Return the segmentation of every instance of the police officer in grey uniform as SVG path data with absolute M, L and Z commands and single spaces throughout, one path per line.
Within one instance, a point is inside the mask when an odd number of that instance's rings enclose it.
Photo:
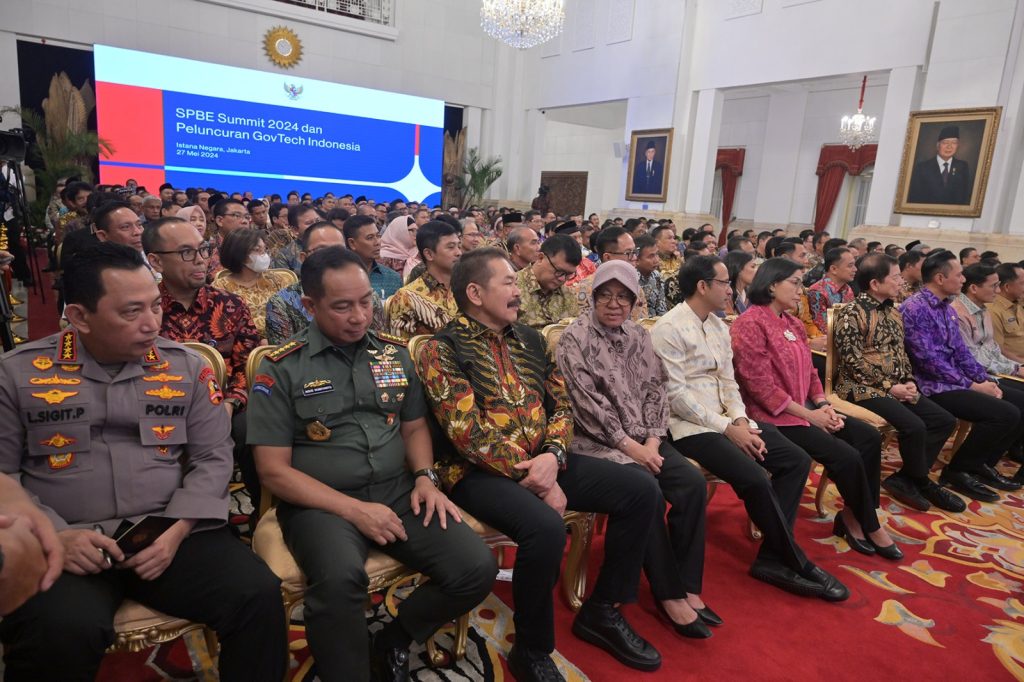
M 302 268 L 303 302 L 314 317 L 310 327 L 270 353 L 252 380 L 248 411 L 248 434 L 262 482 L 281 502 L 277 510 L 284 537 L 308 581 L 304 604 L 307 637 L 321 680 L 369 680 L 372 667 L 377 680 L 402 680 L 408 677 L 408 648 L 413 640 L 423 642 L 441 625 L 471 610 L 489 593 L 497 570 L 495 560 L 478 535 L 463 522 L 456 506 L 439 490 L 426 416 L 427 405 L 411 359 L 399 338 L 368 332 L 373 312 L 373 292 L 361 259 L 340 247 L 327 247 L 307 257 Z M 396 619 L 375 635 L 369 649 L 364 609 L 368 579 L 363 565 L 372 546 L 429 577 L 400 607 Z
M 276 577 L 225 525 L 228 511 L 228 482 L 232 467 L 230 425 L 214 375 L 199 355 L 159 336 L 161 313 L 158 287 L 136 249 L 107 242 L 81 251 L 65 270 L 68 330 L 7 352 L 0 365 L 0 471 L 15 477 L 54 524 L 65 551 L 64 570 L 51 589 L 37 595 L 0 622 L 7 680 L 92 680 L 113 637 L 114 613 L 126 597 L 173 616 L 206 624 L 216 631 L 221 645 L 219 661 L 221 680 L 281 680 L 287 664 L 283 606 Z M 150 515 L 176 520 L 138 553 L 127 557 L 110 536 L 123 522 L 134 523 Z

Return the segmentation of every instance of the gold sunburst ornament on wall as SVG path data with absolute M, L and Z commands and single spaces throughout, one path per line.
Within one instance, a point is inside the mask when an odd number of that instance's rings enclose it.
M 278 26 L 268 30 L 264 37 L 264 48 L 269 59 L 277 65 L 283 68 L 291 68 L 301 60 L 302 54 L 302 44 L 296 33 L 288 27 Z

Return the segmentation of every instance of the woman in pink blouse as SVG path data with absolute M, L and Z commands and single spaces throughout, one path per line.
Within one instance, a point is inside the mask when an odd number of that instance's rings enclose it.
M 665 372 L 647 331 L 629 318 L 639 296 L 639 276 L 636 268 L 626 261 L 606 261 L 596 271 L 593 282 L 593 309 L 577 318 L 566 330 L 556 347 L 556 361 L 563 374 L 572 403 L 574 431 L 571 453 L 605 459 L 645 471 L 657 478 L 663 496 L 646 548 L 644 568 L 657 604 L 679 634 L 698 639 L 712 636 L 708 625 L 722 625 L 722 620 L 700 598 L 704 558 L 706 483 L 700 471 L 669 443 L 662 440 L 667 432 L 669 415 Z M 666 524 L 665 501 L 670 505 Z
M 852 549 L 865 554 L 877 554 L 890 560 L 900 560 L 903 555 L 885 529 L 881 527 L 875 511 L 879 505 L 881 435 L 866 423 L 837 413 L 826 399 L 812 361 L 803 324 L 788 313 L 798 305 L 802 291 L 801 266 L 787 259 L 772 258 L 761 265 L 747 293 L 751 306 L 732 324 L 731 333 L 736 378 L 750 418 L 776 425 L 782 434 L 824 465 L 843 498 L 845 507 L 835 516 L 834 534 L 846 538 Z

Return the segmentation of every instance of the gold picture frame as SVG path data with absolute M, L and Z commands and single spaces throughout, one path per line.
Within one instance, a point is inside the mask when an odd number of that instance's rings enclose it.
M 1002 107 L 953 109 L 912 112 L 909 118 L 901 164 L 894 213 L 976 218 L 981 216 L 1001 114 Z M 945 140 L 946 148 L 941 148 L 940 139 Z
M 673 128 L 637 130 L 631 132 L 630 153 L 625 197 L 627 201 L 662 203 L 666 201 L 670 166 Z M 647 149 L 654 149 L 649 171 L 647 164 Z
M 283 68 L 290 68 L 296 65 L 302 58 L 302 43 L 298 36 L 292 29 L 282 26 L 277 26 L 268 30 L 264 36 L 264 49 L 269 59 L 275 64 Z

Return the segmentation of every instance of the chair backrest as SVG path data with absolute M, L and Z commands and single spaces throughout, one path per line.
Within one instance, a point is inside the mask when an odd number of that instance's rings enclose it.
M 277 346 L 269 346 L 259 346 L 253 349 L 247 358 L 245 371 L 248 386 L 252 386 L 254 378 L 258 370 L 260 364 L 263 360 L 265 356 L 277 348 Z
M 218 384 L 223 387 L 227 378 L 227 370 L 225 360 L 218 350 L 207 344 L 195 341 L 185 341 L 183 345 L 199 353 L 207 363 L 213 371 Z
M 826 311 L 827 326 L 826 331 L 826 360 L 824 392 L 827 397 L 833 393 L 833 388 L 839 369 L 833 334 L 834 318 L 837 312 L 843 307 L 850 304 L 836 304 L 829 307 Z
M 299 278 L 294 271 L 286 268 L 273 268 L 268 270 L 268 273 L 272 273 L 279 278 L 283 278 L 286 282 L 282 288 L 296 284 L 299 280 Z
M 418 357 L 424 342 L 433 337 L 427 334 L 423 334 L 414 336 L 408 340 L 407 348 L 414 364 L 418 363 Z
M 569 325 L 565 321 L 545 326 L 542 331 L 542 335 L 547 343 L 549 353 L 552 358 L 555 356 L 555 350 L 562 335 Z
M 214 285 L 221 280 L 231 275 L 231 272 L 225 268 L 221 268 L 223 269 L 218 270 L 214 276 L 210 284 Z
M 639 321 L 639 323 L 644 329 L 649 331 L 653 328 L 660 318 L 660 316 L 656 317 L 644 318 Z

